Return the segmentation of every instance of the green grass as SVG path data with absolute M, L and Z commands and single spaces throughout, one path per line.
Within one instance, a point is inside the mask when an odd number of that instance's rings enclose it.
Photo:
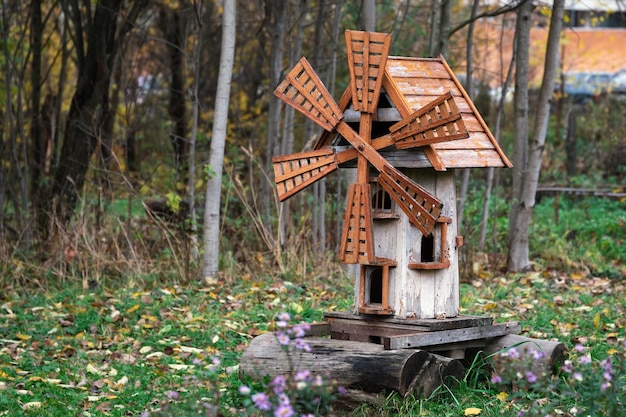
M 161 415 L 182 416 L 198 415 L 184 407 L 201 401 L 218 402 L 223 415 L 242 415 L 243 404 L 237 388 L 252 381 L 239 379 L 236 366 L 253 335 L 274 330 L 272 322 L 280 311 L 288 311 L 296 321 L 312 322 L 321 320 L 325 311 L 351 311 L 353 300 L 352 278 L 343 276 L 337 268 L 318 270 L 311 266 L 303 273 L 290 272 L 282 280 L 269 270 L 226 274 L 212 285 L 196 283 L 175 286 L 168 271 L 135 279 L 127 286 L 121 278 L 100 280 L 96 291 L 83 290 L 81 278 L 69 276 L 60 282 L 48 282 L 46 290 L 6 285 L 0 296 L 0 416 L 138 416 L 147 411 L 156 411 L 168 403 L 169 412 Z M 578 202 L 562 199 L 559 225 L 554 224 L 552 200 L 542 201 L 533 226 L 533 258 L 538 260 L 537 271 L 517 275 L 488 274 L 465 279 L 461 287 L 462 314 L 491 315 L 499 322 L 520 321 L 525 336 L 563 341 L 570 350 L 578 343 L 587 346 L 594 361 L 623 358 L 622 344 L 626 335 L 624 259 L 624 203 L 591 199 Z M 531 408 L 534 401 L 558 401 L 565 416 L 580 403 L 583 390 L 598 391 L 597 384 L 576 388 L 576 395 L 560 396 L 558 389 L 521 390 L 505 398 L 498 387 L 489 384 L 486 368 L 477 363 L 456 388 L 442 387 L 429 399 L 403 399 L 393 393 L 384 393 L 380 405 L 361 405 L 351 416 L 461 416 L 470 408 L 481 409 L 481 416 L 516 416 L 519 410 Z M 207 374 L 205 366 L 215 355 L 221 359 L 221 370 L 215 375 Z M 616 386 L 625 386 L 624 374 L 615 379 Z M 566 237 L 569 230 L 577 230 L 575 241 Z M 168 398 L 169 391 L 177 391 L 179 398 Z M 2 282 L 11 282 L 8 269 Z
M 236 390 L 241 383 L 235 371 L 240 356 L 253 334 L 272 330 L 271 323 L 277 313 L 287 310 L 299 321 L 320 321 L 325 310 L 348 310 L 350 306 L 351 281 L 338 278 L 331 290 L 329 285 L 276 283 L 269 280 L 232 283 L 222 282 L 215 286 L 157 287 L 144 291 L 134 291 L 123 288 L 86 292 L 74 287 L 33 296 L 16 293 L 5 294 L 0 317 L 0 408 L 6 416 L 19 415 L 57 416 L 76 415 L 109 416 L 140 415 L 143 411 L 157 409 L 169 390 L 180 392 L 179 404 L 209 396 L 215 385 L 193 377 L 201 371 L 193 359 L 219 355 L 225 370 L 219 377 L 216 385 L 221 389 L 221 406 L 227 415 L 242 406 Z M 482 285 L 462 284 L 463 313 L 492 315 L 500 321 L 521 321 L 525 336 L 561 340 L 570 347 L 584 339 L 594 357 L 605 358 L 618 341 L 624 341 L 626 300 L 621 296 L 625 282 L 555 275 L 551 271 L 483 280 Z M 403 400 L 391 393 L 381 407 L 363 406 L 354 415 L 403 415 L 458 416 L 471 406 L 482 409 L 482 415 L 499 415 L 507 407 L 516 413 L 514 405 L 498 398 L 499 390 L 490 388 L 484 380 L 470 378 L 452 391 L 443 389 L 431 398 Z M 24 411 L 28 403 L 41 405 Z

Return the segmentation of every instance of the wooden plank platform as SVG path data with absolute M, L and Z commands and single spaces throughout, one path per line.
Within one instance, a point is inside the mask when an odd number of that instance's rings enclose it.
M 330 324 L 330 335 L 332 339 L 374 343 L 383 345 L 386 350 L 413 348 L 419 348 L 432 351 L 438 351 L 460 349 L 486 346 L 487 339 L 512 334 L 517 334 L 521 332 L 521 326 L 516 322 L 511 322 L 500 324 L 494 324 L 492 318 L 487 316 L 462 316 L 446 319 L 399 319 L 387 317 L 360 315 L 344 312 L 327 312 L 324 319 Z

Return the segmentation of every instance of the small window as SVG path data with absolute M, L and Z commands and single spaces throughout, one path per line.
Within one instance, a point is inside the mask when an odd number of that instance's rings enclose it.
M 390 195 L 386 191 L 382 189 L 378 189 L 374 194 L 372 198 L 372 208 L 374 212 L 391 212 L 392 207 L 392 203 Z
M 427 236 L 422 236 L 421 243 L 421 263 L 435 262 L 435 238 L 432 233 Z
M 429 270 L 442 269 L 450 267 L 449 250 L 447 243 L 448 224 L 452 222 L 451 218 L 442 215 L 437 221 L 435 228 L 431 234 L 427 236 L 422 236 L 420 244 L 420 256 L 419 261 L 413 261 L 408 264 L 408 269 L 421 270 L 419 269 Z
M 369 304 L 374 303 L 382 304 L 383 284 L 382 268 L 378 267 L 373 270 L 370 275 Z

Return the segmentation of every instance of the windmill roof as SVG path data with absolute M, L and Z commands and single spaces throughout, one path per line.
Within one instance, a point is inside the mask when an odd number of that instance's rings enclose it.
M 480 167 L 512 167 L 511 163 L 503 152 L 469 97 L 443 57 L 435 58 L 418 58 L 389 56 L 387 60 L 383 85 L 384 92 L 403 119 L 438 97 L 450 91 L 454 94 L 454 99 L 469 133 L 469 138 L 430 145 L 422 148 L 402 150 L 391 149 L 381 150 L 380 153 L 395 167 L 412 167 L 419 168 L 432 166 L 436 169 Z M 333 136 L 325 132 L 319 139 L 315 146 L 316 149 L 331 145 Z M 339 101 L 340 110 L 345 111 L 351 103 L 350 87 Z

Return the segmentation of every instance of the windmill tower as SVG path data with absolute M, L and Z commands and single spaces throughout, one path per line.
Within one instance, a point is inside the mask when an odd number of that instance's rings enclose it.
M 482 118 L 443 58 L 425 59 L 389 57 L 391 35 L 371 32 L 346 31 L 350 85 L 337 104 L 306 59 L 302 58 L 275 90 L 275 95 L 298 110 L 325 130 L 312 151 L 274 157 L 274 172 L 279 198 L 283 201 L 342 166 L 357 166 L 357 179 L 349 188 L 339 258 L 345 263 L 359 265 L 355 288 L 355 313 L 403 319 L 453 318 L 459 315 L 459 284 L 457 250 L 463 239 L 456 234 L 456 195 L 453 168 L 511 166 Z

